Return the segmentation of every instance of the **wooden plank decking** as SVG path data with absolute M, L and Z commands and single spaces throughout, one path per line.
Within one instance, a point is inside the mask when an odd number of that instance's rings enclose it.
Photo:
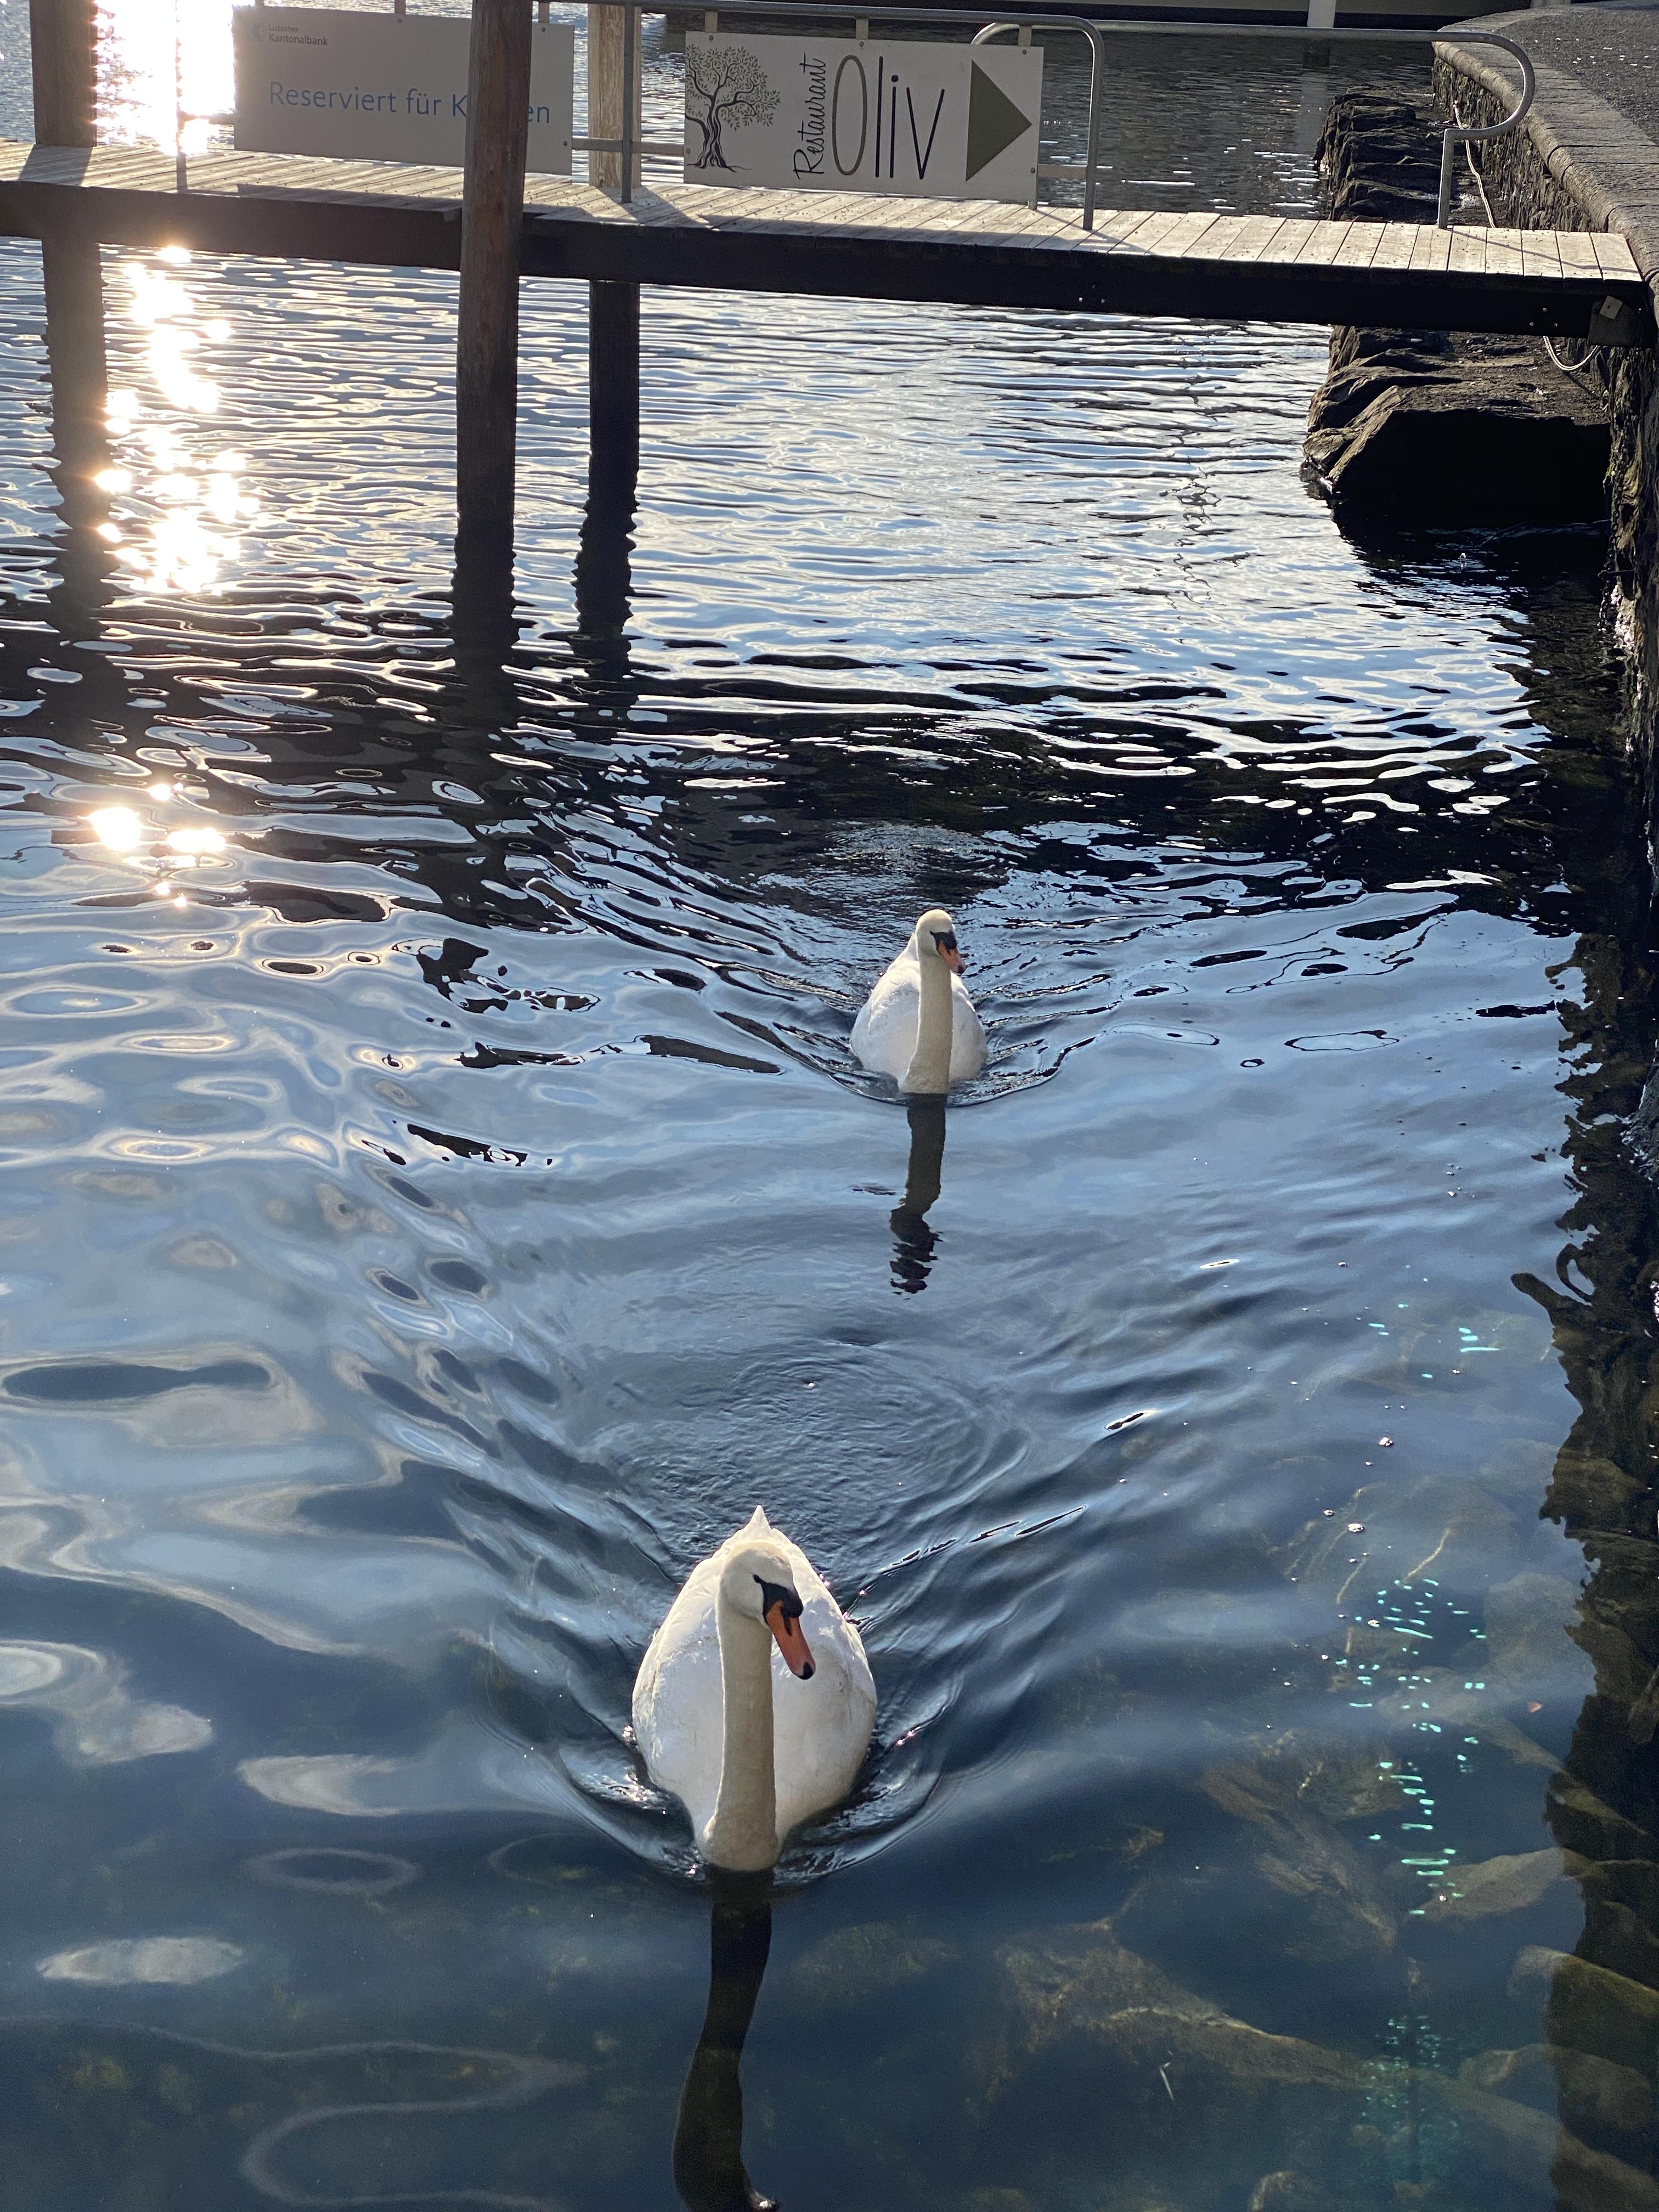
M 1074 210 L 860 195 L 791 194 L 678 185 L 645 189 L 624 209 L 587 185 L 538 176 L 529 179 L 522 266 L 528 276 L 789 293 L 1218 318 L 1592 336 L 1603 343 L 1649 343 L 1653 329 L 1650 295 L 1622 237 L 1610 233 L 1556 233 L 1316 221 L 1254 216 L 1102 211 L 1091 234 Z M 461 175 L 455 170 L 221 152 L 191 160 L 187 194 L 177 194 L 172 157 L 143 148 L 50 149 L 0 141 L 0 234 L 33 236 L 65 229 L 115 243 L 396 266 L 457 267 Z

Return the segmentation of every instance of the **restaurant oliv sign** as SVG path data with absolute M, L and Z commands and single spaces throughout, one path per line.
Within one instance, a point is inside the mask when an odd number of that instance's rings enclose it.
M 1042 62 L 1041 48 L 688 33 L 685 42 L 686 181 L 710 184 L 1036 202 Z

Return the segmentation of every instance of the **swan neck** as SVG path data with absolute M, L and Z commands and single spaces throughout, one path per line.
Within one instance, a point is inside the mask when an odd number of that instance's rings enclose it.
M 717 1606 L 717 1631 L 721 1667 L 723 1739 L 721 1771 L 714 1810 L 702 1838 L 703 1856 L 710 1864 L 740 1871 L 757 1871 L 773 1866 L 777 1857 L 771 1634 L 764 1623 L 736 1611 L 721 1595 Z
M 943 1095 L 949 1088 L 953 1018 L 951 971 L 935 952 L 919 952 L 920 999 L 917 1043 L 900 1087 L 907 1093 Z

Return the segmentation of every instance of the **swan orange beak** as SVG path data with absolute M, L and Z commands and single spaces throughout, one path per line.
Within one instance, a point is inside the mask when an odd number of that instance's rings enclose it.
M 939 950 L 939 957 L 951 971 L 958 976 L 963 973 L 963 960 L 959 951 L 954 948 L 941 946 Z
M 802 1680 L 810 1680 L 815 1672 L 815 1664 L 800 1626 L 799 1616 L 789 1617 L 781 1600 L 767 1610 L 764 1618 L 792 1674 Z

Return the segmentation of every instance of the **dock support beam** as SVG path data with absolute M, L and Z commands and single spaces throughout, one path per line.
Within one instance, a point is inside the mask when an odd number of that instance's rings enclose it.
M 29 0 L 34 137 L 36 143 L 67 147 L 89 147 L 95 143 L 96 66 L 95 0 Z
M 527 145 L 531 22 L 527 0 L 473 0 L 460 258 L 457 375 L 457 565 L 489 567 L 510 579 L 513 550 L 517 418 L 520 252 Z

